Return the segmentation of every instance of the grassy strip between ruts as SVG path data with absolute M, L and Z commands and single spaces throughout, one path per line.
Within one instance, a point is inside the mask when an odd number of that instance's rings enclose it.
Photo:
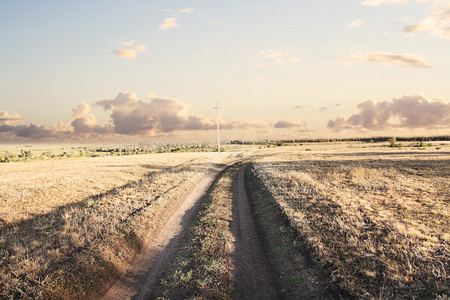
M 265 253 L 270 266 L 275 275 L 276 280 L 275 285 L 279 295 L 284 299 L 337 299 L 348 298 L 349 296 L 334 285 L 330 284 L 330 281 L 324 273 L 310 257 L 309 251 L 305 244 L 300 240 L 295 229 L 290 226 L 287 218 L 276 204 L 274 199 L 265 190 L 262 185 L 254 175 L 252 166 L 246 170 L 246 180 L 247 192 L 252 209 L 254 213 L 254 218 L 259 234 L 263 241 L 266 252 Z
M 232 271 L 233 236 L 230 229 L 230 224 L 232 220 L 232 178 L 234 173 L 241 164 L 238 163 L 227 169 L 222 174 L 213 184 L 209 190 L 196 220 L 188 230 L 187 236 L 171 265 L 166 272 L 156 292 L 157 299 L 232 299 L 232 290 L 230 286 Z

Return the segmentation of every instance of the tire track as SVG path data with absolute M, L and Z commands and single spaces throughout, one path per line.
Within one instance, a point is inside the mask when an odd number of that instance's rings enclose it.
M 278 297 L 265 261 L 262 244 L 258 235 L 247 195 L 245 184 L 245 172 L 250 163 L 246 163 L 238 170 L 234 176 L 233 183 L 233 217 L 232 230 L 236 240 L 235 247 L 236 247 L 234 256 L 235 264 L 234 278 L 235 286 L 235 299 L 277 299 Z
M 162 273 L 172 260 L 180 243 L 185 235 L 186 230 L 195 216 L 202 198 L 211 184 L 217 177 L 227 166 L 227 165 L 209 172 L 189 193 L 172 215 L 168 219 L 166 223 L 152 243 L 145 248 L 135 259 L 135 261 L 126 272 L 106 293 L 102 298 L 105 300 L 115 299 L 119 300 L 128 299 L 137 300 L 144 299 L 148 299 L 157 285 Z

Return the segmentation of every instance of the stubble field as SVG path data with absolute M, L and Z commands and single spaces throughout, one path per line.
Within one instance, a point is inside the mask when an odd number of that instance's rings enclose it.
M 240 146 L 233 150 L 245 151 L 245 156 L 254 156 L 252 174 L 285 216 L 296 235 L 294 247 L 306 247 L 319 268 L 327 273 L 330 281 L 356 297 L 371 299 L 414 298 L 434 298 L 450 294 L 450 213 L 449 209 L 450 189 L 450 145 L 442 143 L 435 147 L 422 148 L 388 148 L 387 144 L 339 143 L 306 143 L 301 145 L 271 148 L 256 146 Z M 61 159 L 0 164 L 0 298 L 68 299 L 99 295 L 106 288 L 105 284 L 118 277 L 136 253 L 145 247 L 163 224 L 179 199 L 211 168 L 243 156 L 238 152 L 228 153 L 181 153 Z
M 177 199 L 207 171 L 216 165 L 232 159 L 235 154 L 226 154 L 219 156 L 215 153 L 168 154 L 140 155 L 117 157 L 80 158 L 0 164 L 1 173 L 0 182 L 0 298 L 75 298 L 101 291 L 104 283 L 111 279 L 104 276 L 119 276 L 122 266 L 126 265 L 164 221 L 165 217 L 161 209 L 176 205 Z
M 332 280 L 357 297 L 384 299 L 405 298 L 427 299 L 449 294 L 450 264 L 450 153 L 443 148 L 426 151 L 395 150 L 388 149 L 363 151 L 349 148 L 345 151 L 341 150 L 328 152 L 288 154 L 266 157 L 255 162 L 253 171 L 296 230 L 300 239 L 310 250 L 315 260 L 328 271 Z

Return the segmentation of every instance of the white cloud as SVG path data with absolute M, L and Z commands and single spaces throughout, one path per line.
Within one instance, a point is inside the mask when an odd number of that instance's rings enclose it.
M 179 27 L 182 26 L 178 23 L 177 22 L 177 18 L 175 17 L 170 17 L 172 18 L 167 18 L 163 21 L 165 22 L 159 26 L 159 29 L 162 30 L 166 30 Z
M 422 21 L 415 25 L 410 25 L 404 27 L 405 32 L 409 33 L 420 32 L 430 32 L 431 35 L 441 38 L 450 38 L 450 1 L 446 1 L 448 2 L 443 6 L 439 7 L 430 13 L 431 14 L 422 20 Z
M 176 13 L 185 14 L 193 14 L 195 9 L 193 8 L 186 8 L 182 9 L 176 12 Z
M 11 115 L 6 111 L 0 111 L 0 126 L 5 125 L 12 125 L 20 121 L 24 119 L 20 116 L 21 115 L 15 113 Z
M 425 57 L 415 54 L 396 54 L 381 52 L 372 52 L 368 53 L 356 53 L 352 54 L 343 61 L 347 63 L 356 62 L 377 62 L 382 63 L 386 65 L 397 64 L 409 66 L 414 67 L 419 67 L 423 68 L 431 66 Z
M 327 127 L 333 131 L 338 132 L 346 130 L 373 130 L 377 131 L 395 128 L 422 128 L 429 129 L 450 128 L 450 103 L 441 99 L 429 99 L 422 95 L 405 95 L 390 101 L 379 102 L 370 100 L 359 103 L 357 106 L 360 112 L 349 117 L 337 116 L 335 120 L 329 120 Z
M 148 102 L 140 99 L 133 93 L 121 93 L 114 99 L 110 99 L 98 101 L 96 105 L 107 111 L 111 110 L 111 121 L 115 133 L 131 136 L 135 135 L 150 136 L 156 136 L 160 134 L 165 134 L 177 131 L 191 131 L 212 130 L 216 129 L 216 121 L 214 117 L 209 118 L 199 115 L 191 113 L 188 106 L 179 100 L 170 98 L 152 97 Z M 243 121 L 236 121 L 224 122 L 221 123 L 221 129 L 239 129 L 260 128 L 266 126 L 265 122 L 255 120 Z
M 361 27 L 361 26 L 363 22 L 363 20 L 358 20 L 354 21 L 346 25 L 346 27 L 354 28 L 358 28 Z
M 147 45 L 134 45 L 135 41 L 129 41 L 127 42 L 118 42 L 117 44 L 129 47 L 129 49 L 121 49 L 113 51 L 115 52 L 117 56 L 132 59 L 136 58 L 138 54 L 139 53 L 148 52 Z
M 168 12 L 176 14 L 194 14 L 195 9 L 190 7 L 189 7 L 182 9 L 178 10 L 162 9 L 158 11 L 167 12 Z
M 214 116 L 208 117 L 198 114 L 192 113 L 189 106 L 176 99 L 166 98 L 150 95 L 149 101 L 140 100 L 134 93 L 119 93 L 116 98 L 102 100 L 95 103 L 94 107 L 101 108 L 107 111 L 111 111 L 110 120 L 102 124 L 98 124 L 95 116 L 91 111 L 91 107 L 84 101 L 72 110 L 73 116 L 69 123 L 65 124 L 61 122 L 47 127 L 33 124 L 27 125 L 14 124 L 24 119 L 17 114 L 11 114 L 5 111 L 0 111 L 0 139 L 6 141 L 23 141 L 28 140 L 35 141 L 44 140 L 63 141 L 110 140 L 123 139 L 135 136 L 144 136 L 156 138 L 166 138 L 170 135 L 190 131 L 201 131 L 216 130 L 216 120 Z M 264 128 L 268 126 L 266 122 L 255 119 L 249 120 L 234 120 L 227 122 L 221 120 L 221 129 L 226 130 L 240 129 L 244 130 Z
M 288 53 L 284 53 L 271 49 L 266 52 L 267 56 L 267 58 L 277 58 L 285 56 L 287 56 L 290 54 Z
M 450 0 L 416 0 L 417 3 L 424 3 L 428 2 L 431 3 L 431 9 L 427 9 L 427 16 L 421 20 L 418 24 L 405 26 L 404 29 L 405 32 L 410 34 L 416 32 L 430 32 L 431 35 L 440 38 L 450 38 Z M 407 4 L 409 0 L 360 0 L 362 5 L 373 6 L 380 6 L 386 4 Z
M 285 52 L 278 51 L 273 49 L 271 49 L 266 51 L 264 50 L 259 52 L 256 56 L 262 56 L 275 62 L 275 64 L 281 65 L 285 65 L 288 63 L 297 63 L 301 60 L 295 57 L 290 57 L 290 54 Z M 260 66 L 263 64 L 258 63 L 254 66 Z

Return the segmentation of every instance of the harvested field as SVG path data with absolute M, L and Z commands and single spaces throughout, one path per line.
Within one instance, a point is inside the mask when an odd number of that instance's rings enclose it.
M 258 234 L 274 235 L 287 241 L 285 255 L 271 260 L 272 280 L 279 296 L 295 299 L 299 295 L 320 299 L 338 294 L 366 298 L 416 298 L 432 299 L 449 293 L 450 236 L 449 232 L 450 145 L 441 144 L 434 148 L 389 148 L 386 144 L 344 143 L 311 143 L 273 148 L 249 147 L 245 153 L 179 153 L 90 158 L 64 159 L 1 164 L 0 193 L 0 298 L 66 299 L 101 296 L 115 279 L 121 277 L 140 252 L 155 243 L 154 239 L 180 204 L 185 195 L 210 170 L 238 158 L 253 155 L 254 164 L 249 173 L 253 188 L 269 201 L 262 204 L 255 200 L 252 213 L 244 213 L 247 218 L 262 213 L 258 205 L 266 207 L 274 202 L 290 222 L 285 225 L 274 225 L 278 230 L 291 236 L 286 238 L 276 232 L 258 230 Z M 199 239 L 192 239 L 201 245 L 208 233 L 220 234 L 215 239 L 222 240 L 222 232 L 230 230 L 229 222 L 237 216 L 231 213 L 231 174 L 229 171 L 209 193 L 211 210 L 205 210 L 213 228 L 204 227 L 203 215 L 199 214 Z M 231 248 L 222 249 L 223 244 L 208 243 L 215 258 L 205 268 L 212 271 L 218 261 L 226 260 L 216 269 L 222 277 L 213 272 L 207 281 L 214 285 L 203 289 L 205 295 L 233 298 L 232 276 Z M 188 249 L 181 261 L 184 270 L 188 261 L 195 275 L 200 256 Z M 186 287 L 186 278 L 175 272 L 176 277 L 165 278 L 169 293 L 173 280 Z M 263 216 L 266 225 L 279 224 L 268 219 L 274 212 Z M 293 265 L 303 260 L 298 257 L 304 253 L 308 255 L 305 265 Z M 263 245 L 282 244 L 265 237 Z M 282 270 L 288 262 L 290 275 Z M 271 254 L 279 248 L 263 249 Z M 225 283 L 222 290 L 215 279 Z M 307 270 L 301 276 L 294 270 Z M 257 238 L 249 238 L 253 244 L 257 243 Z M 234 239 L 226 236 L 227 243 Z
M 347 151 L 313 153 L 287 153 L 259 159 L 255 162 L 253 171 L 284 212 L 304 243 L 311 249 L 313 256 L 327 270 L 333 280 L 356 297 L 392 299 L 397 298 L 434 298 L 438 295 L 448 295 L 450 288 L 450 206 L 450 153 L 441 151 L 372 151 L 367 153 L 347 149 Z
M 186 189 L 200 179 L 206 171 L 218 164 L 233 158 L 232 153 L 218 156 L 214 153 L 188 153 L 184 154 L 167 154 L 96 158 L 86 158 L 50 161 L 35 161 L 0 165 L 2 176 L 0 180 L 0 292 L 0 298 L 33 298 L 58 299 L 78 297 L 101 291 L 112 276 L 119 276 L 123 268 L 165 220 L 161 211 L 171 206 Z

